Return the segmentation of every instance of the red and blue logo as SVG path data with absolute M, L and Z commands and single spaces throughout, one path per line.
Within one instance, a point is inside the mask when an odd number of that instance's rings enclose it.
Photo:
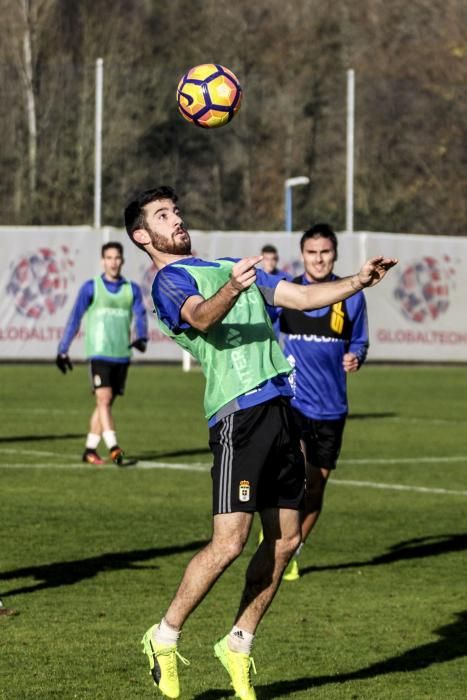
M 31 253 L 24 254 L 11 264 L 11 273 L 6 289 L 7 294 L 12 296 L 16 311 L 26 318 L 39 319 L 45 314 L 53 315 L 67 302 L 69 284 L 74 280 L 73 273 L 74 262 L 71 257 L 69 248 L 61 245 L 57 253 L 49 248 L 42 247 Z
M 413 322 L 420 323 L 438 318 L 448 310 L 450 303 L 450 294 L 455 285 L 456 268 L 450 256 L 444 256 L 440 259 L 426 256 L 413 261 L 399 273 L 399 279 L 394 292 L 394 297 L 398 300 L 403 316 Z

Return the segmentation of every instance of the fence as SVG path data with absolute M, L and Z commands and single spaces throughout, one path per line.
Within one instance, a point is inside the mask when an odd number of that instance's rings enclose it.
M 467 238 L 360 232 L 339 234 L 339 256 L 335 271 L 342 276 L 355 272 L 366 257 L 381 253 L 399 258 L 400 263 L 380 286 L 367 292 L 370 332 L 370 360 L 389 361 L 467 362 L 467 316 L 464 309 L 467 296 Z M 151 261 L 131 244 L 122 230 L 107 228 L 98 231 L 88 227 L 0 227 L 1 284 L 0 360 L 54 359 L 63 329 L 80 285 L 87 279 L 100 273 L 100 245 L 107 240 L 120 240 L 125 248 L 124 275 L 140 284 L 148 310 L 152 314 L 151 288 L 154 272 Z M 208 232 L 193 231 L 192 236 L 194 255 L 211 259 L 224 256 L 240 257 L 257 253 L 265 243 L 273 243 L 279 250 L 281 266 L 292 274 L 298 274 L 301 270 L 298 234 L 262 232 Z M 146 355 L 135 358 L 139 361 L 181 361 L 182 353 L 174 343 L 159 332 L 155 318 L 149 318 L 150 341 Z M 72 344 L 71 355 L 74 359 L 84 359 L 83 333 Z

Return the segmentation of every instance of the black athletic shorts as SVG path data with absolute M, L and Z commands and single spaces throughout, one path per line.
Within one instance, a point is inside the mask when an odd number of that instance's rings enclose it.
M 92 359 L 90 363 L 90 371 L 91 385 L 94 392 L 97 388 L 111 387 L 113 395 L 123 395 L 129 366 L 129 363 L 121 363 L 109 362 L 104 360 Z
M 293 412 L 300 431 L 301 440 L 305 443 L 307 459 L 308 463 L 313 467 L 329 469 L 335 469 L 341 448 L 346 418 L 345 416 L 336 420 L 318 420 L 306 417 L 293 408 Z
M 273 507 L 301 509 L 304 489 L 304 461 L 299 442 L 299 434 L 288 399 L 279 397 L 268 402 L 238 411 L 222 419 L 210 429 L 210 446 L 215 458 L 211 472 L 213 484 L 213 514 L 261 511 L 266 508 Z

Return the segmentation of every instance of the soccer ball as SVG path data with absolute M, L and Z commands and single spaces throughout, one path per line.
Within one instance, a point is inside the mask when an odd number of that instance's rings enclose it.
M 183 75 L 177 87 L 177 102 L 180 113 L 186 120 L 200 127 L 207 128 L 218 128 L 230 122 L 240 107 L 242 96 L 242 89 L 238 80 L 232 71 L 218 64 L 203 64 L 192 68 Z

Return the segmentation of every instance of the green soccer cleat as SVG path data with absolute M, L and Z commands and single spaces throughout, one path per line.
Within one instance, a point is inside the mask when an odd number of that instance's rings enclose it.
M 180 689 L 177 666 L 177 657 L 181 660 L 184 665 L 190 665 L 190 662 L 179 654 L 175 645 L 168 645 L 157 643 L 152 637 L 152 632 L 156 624 L 144 634 L 142 639 L 143 651 L 148 657 L 150 668 L 150 673 L 156 686 L 165 697 L 172 698 L 178 698 L 180 695 Z
M 298 564 L 297 560 L 294 556 L 290 561 L 285 570 L 283 576 L 283 580 L 290 581 L 298 580 L 300 577 L 300 573 Z
M 244 653 L 231 651 L 228 646 L 227 641 L 228 635 L 217 642 L 214 647 L 214 655 L 222 664 L 228 673 L 231 679 L 231 683 L 236 693 L 235 697 L 241 700 L 256 700 L 256 694 L 251 682 L 251 668 L 256 675 L 256 669 L 253 658 Z

